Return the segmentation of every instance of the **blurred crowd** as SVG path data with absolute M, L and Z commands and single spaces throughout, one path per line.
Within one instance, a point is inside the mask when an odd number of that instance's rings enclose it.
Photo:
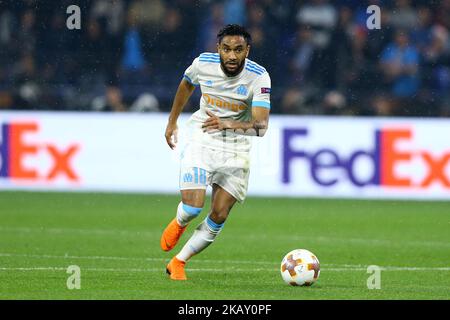
M 37 110 L 75 110 L 148 112 L 169 110 L 179 82 L 185 69 L 202 51 L 216 51 L 216 33 L 227 23 L 238 23 L 247 27 L 253 39 L 249 58 L 264 66 L 270 73 L 272 80 L 272 112 L 288 114 L 373 115 L 386 116 L 450 116 L 450 0 L 435 1 L 431 0 L 226 0 L 63 0 L 59 1 L 27 0 L 0 0 L 0 109 Z M 81 30 L 69 30 L 65 24 L 71 13 L 66 13 L 67 7 L 75 4 L 81 8 Z M 366 23 L 370 14 L 365 11 L 372 3 L 381 7 L 381 29 L 368 30 Z M 197 89 L 185 110 L 192 111 L 197 108 L 199 93 Z

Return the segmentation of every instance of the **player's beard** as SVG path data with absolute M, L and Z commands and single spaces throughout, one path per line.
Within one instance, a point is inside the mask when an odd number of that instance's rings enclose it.
M 221 67 L 225 74 L 230 77 L 233 77 L 237 75 L 241 72 L 243 68 L 245 63 L 245 59 L 241 61 L 239 65 L 238 66 L 235 71 L 229 71 L 227 67 L 222 58 L 221 56 L 220 59 Z

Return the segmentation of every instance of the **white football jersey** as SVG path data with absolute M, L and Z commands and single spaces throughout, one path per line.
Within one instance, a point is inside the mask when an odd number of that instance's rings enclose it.
M 204 110 L 208 110 L 221 118 L 239 121 L 249 121 L 251 117 L 251 107 L 262 107 L 270 109 L 271 78 L 265 68 L 246 58 L 244 69 L 234 77 L 227 76 L 221 68 L 219 53 L 201 53 L 185 71 L 184 78 L 192 84 L 200 87 L 202 95 L 200 101 L 200 108 L 191 116 L 188 124 L 191 130 L 190 139 L 195 142 L 213 148 L 232 151 L 249 152 L 251 147 L 251 136 L 242 135 L 227 131 L 223 131 L 211 133 L 203 132 L 201 126 L 208 116 Z

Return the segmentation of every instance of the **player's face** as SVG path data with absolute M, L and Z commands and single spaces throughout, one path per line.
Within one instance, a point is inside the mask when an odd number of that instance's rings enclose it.
M 242 36 L 225 36 L 222 40 L 218 45 L 218 52 L 220 56 L 221 65 L 224 72 L 229 76 L 234 76 L 240 73 L 243 68 L 245 63 L 245 59 L 248 55 L 250 47 Z

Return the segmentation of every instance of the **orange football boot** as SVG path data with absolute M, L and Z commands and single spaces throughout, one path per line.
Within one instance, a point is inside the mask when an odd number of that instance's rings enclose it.
M 160 243 L 162 250 L 166 251 L 170 251 L 175 246 L 186 229 L 187 226 L 183 227 L 181 227 L 178 223 L 176 218 L 174 218 L 169 224 L 163 232 L 162 237 L 161 235 Z
M 185 266 L 185 262 L 180 260 L 175 257 L 172 258 L 172 259 L 166 267 L 166 273 L 170 275 L 170 279 L 175 280 L 187 280 L 187 279 L 184 268 Z

